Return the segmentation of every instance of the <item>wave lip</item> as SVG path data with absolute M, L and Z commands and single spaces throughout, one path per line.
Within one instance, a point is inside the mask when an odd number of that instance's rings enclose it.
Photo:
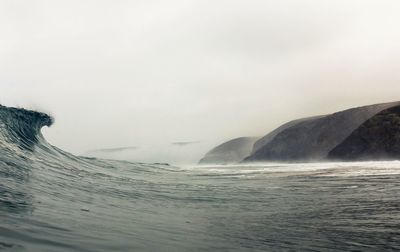
M 32 151 L 34 146 L 43 140 L 44 142 L 44 139 L 41 133 L 41 129 L 45 126 L 50 127 L 54 122 L 54 118 L 44 113 L 28 110 L 20 108 L 13 108 L 0 105 L 0 132 L 1 142 L 5 142 L 9 144 L 16 144 L 19 148 Z

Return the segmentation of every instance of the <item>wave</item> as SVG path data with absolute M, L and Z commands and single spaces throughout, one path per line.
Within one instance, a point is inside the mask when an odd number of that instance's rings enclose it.
M 37 112 L 23 109 L 11 108 L 0 105 L 0 136 L 2 151 L 4 148 L 9 149 L 14 147 L 18 147 L 22 150 L 33 151 L 34 147 L 39 144 L 47 145 L 41 133 L 41 128 L 45 126 L 51 126 L 55 120 L 52 117 L 44 113 Z
M 54 146 L 47 142 L 43 136 L 41 131 L 43 127 L 50 127 L 54 122 L 54 118 L 44 113 L 18 108 L 11 108 L 0 105 L 0 210 L 24 211 L 31 205 L 30 200 L 32 197 L 32 189 L 30 184 L 33 180 L 33 178 L 38 179 L 36 187 L 47 184 L 59 184 L 69 180 L 71 182 L 76 179 L 89 178 L 108 178 L 113 176 L 117 176 L 115 170 L 124 168 L 135 170 L 137 174 L 143 173 L 153 173 L 175 169 L 165 164 L 142 164 L 120 161 L 107 160 L 77 156 L 73 155 Z M 65 187 L 71 186 L 65 183 Z
M 25 163 L 25 166 L 35 166 L 31 161 L 35 161 L 46 164 L 50 164 L 56 162 L 64 168 L 74 166 L 78 169 L 101 166 L 109 166 L 110 160 L 103 160 L 95 158 L 83 157 L 73 155 L 58 148 L 48 143 L 42 134 L 41 129 L 44 127 L 51 127 L 54 122 L 54 118 L 44 113 L 25 109 L 8 107 L 0 105 L 0 162 L 16 161 L 17 160 Z M 161 164 L 159 163 L 154 166 L 168 166 L 168 164 Z M 134 164 L 129 162 L 124 162 L 127 163 Z M 122 160 L 120 163 L 124 163 Z M 151 166 L 149 163 L 147 166 Z

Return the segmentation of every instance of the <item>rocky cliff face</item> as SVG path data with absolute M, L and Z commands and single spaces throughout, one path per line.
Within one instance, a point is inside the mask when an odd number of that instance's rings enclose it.
M 400 159 L 400 106 L 396 106 L 381 112 L 365 122 L 340 144 L 331 151 L 328 156 L 329 159 L 350 160 L 379 160 Z
M 316 117 L 304 118 L 302 119 L 294 120 L 284 124 L 266 135 L 255 142 L 251 155 L 255 154 L 258 150 L 267 144 L 274 139 L 277 135 L 283 131 L 300 123 L 311 120 L 317 119 L 322 117 L 324 116 L 318 116 Z
M 254 143 L 259 138 L 255 137 L 242 137 L 231 140 L 216 147 L 207 153 L 204 158 L 200 160 L 199 164 L 228 164 L 237 163 L 243 160 L 246 156 L 250 155 L 253 148 Z
M 282 130 L 277 129 L 279 133 L 265 136 L 263 146 L 255 146 L 253 153 L 248 157 L 244 159 L 245 162 L 264 161 L 304 161 L 323 160 L 327 158 L 329 154 L 335 147 L 339 145 L 357 129 L 364 123 L 382 111 L 400 105 L 400 102 L 388 103 L 355 108 L 324 116 L 294 121 L 291 125 L 286 126 L 284 125 Z
M 284 161 L 300 162 L 305 161 L 320 161 L 332 159 L 338 160 L 365 160 L 388 159 L 400 159 L 400 102 L 394 102 L 354 108 L 332 114 L 295 120 L 284 124 L 260 139 L 245 137 L 235 139 L 218 146 L 209 152 L 199 163 L 203 164 L 207 163 L 220 164 L 243 162 Z

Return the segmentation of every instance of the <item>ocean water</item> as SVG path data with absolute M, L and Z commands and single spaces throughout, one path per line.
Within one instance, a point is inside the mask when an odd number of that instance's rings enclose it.
M 400 250 L 400 162 L 320 163 L 296 164 L 282 164 L 276 163 L 229 166 L 193 166 L 177 167 L 164 164 L 144 164 L 79 157 L 67 153 L 47 143 L 39 131 L 41 127 L 51 125 L 52 119 L 44 114 L 17 109 L 0 107 L 0 250 L 9 251 L 386 251 Z

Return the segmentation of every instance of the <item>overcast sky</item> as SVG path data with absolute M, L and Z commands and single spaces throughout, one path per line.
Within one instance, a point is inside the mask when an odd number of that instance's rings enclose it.
M 141 1 L 129 0 L 0 0 L 0 103 L 10 106 L 21 106 L 51 113 L 56 119 L 55 125 L 44 133 L 51 143 L 74 153 L 79 153 L 93 149 L 187 141 L 204 141 L 215 143 L 239 136 L 263 135 L 286 121 L 300 117 L 328 113 L 354 106 L 400 100 L 400 1 L 336 0 L 173 0 L 166 1 L 146 0 Z

